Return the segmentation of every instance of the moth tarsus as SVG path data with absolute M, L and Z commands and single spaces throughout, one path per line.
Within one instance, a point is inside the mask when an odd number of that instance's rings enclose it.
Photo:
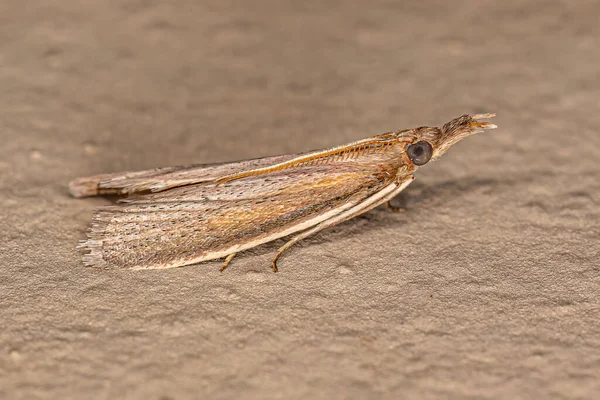
M 221 270 L 225 270 L 237 253 L 286 236 L 292 236 L 276 253 L 271 268 L 276 272 L 278 259 L 295 243 L 315 233 L 366 212 L 383 203 L 392 211 L 404 211 L 402 207 L 394 207 L 390 201 L 413 181 L 416 169 L 443 155 L 453 144 L 468 136 L 497 126 L 481 120 L 491 118 L 495 114 L 476 114 L 457 117 L 441 127 L 421 127 L 390 132 L 328 149 L 228 163 L 161 168 L 152 170 L 100 175 L 76 179 L 68 185 L 73 196 L 119 195 L 130 196 L 112 206 L 102 207 L 95 212 L 86 240 L 79 246 L 84 252 L 85 265 L 143 269 L 172 268 L 225 257 Z
M 388 209 L 393 212 L 399 213 L 407 211 L 405 207 L 398 206 L 395 206 L 391 204 L 391 201 L 388 201 L 385 203 L 387 208 Z
M 226 257 L 220 269 L 220 272 L 223 272 L 228 266 L 231 262 L 234 257 L 237 253 L 232 253 Z

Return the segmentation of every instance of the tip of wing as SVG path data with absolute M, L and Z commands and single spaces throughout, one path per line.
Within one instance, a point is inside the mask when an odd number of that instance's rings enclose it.
M 80 250 L 84 253 L 82 257 L 83 262 L 85 266 L 94 267 L 107 267 L 107 264 L 103 257 L 102 252 L 102 241 L 93 239 L 87 239 L 79 242 L 76 248 Z
M 76 248 L 83 253 L 82 257 L 84 265 L 94 267 L 107 267 L 108 265 L 103 253 L 103 239 L 106 233 L 107 226 L 112 218 L 113 214 L 111 210 L 115 206 L 109 206 L 105 207 L 100 207 L 94 214 L 89 228 L 87 232 L 88 239 L 80 241 Z
M 83 177 L 72 180 L 68 185 L 69 193 L 74 197 L 79 198 L 85 197 L 94 196 L 98 194 L 98 187 L 100 180 L 93 177 Z

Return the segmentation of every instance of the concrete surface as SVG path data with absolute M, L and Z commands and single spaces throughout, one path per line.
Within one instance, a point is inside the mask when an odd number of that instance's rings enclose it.
M 0 7 L 0 399 L 364 399 L 369 398 L 600 399 L 600 157 L 599 2 L 593 1 L 553 2 L 512 1 L 417 2 L 369 1 L 117 1 L 1 1 Z M 74 245 L 83 238 L 94 208 L 110 199 L 72 200 L 66 191 L 69 179 L 82 175 L 192 163 L 226 161 L 326 147 L 399 128 L 441 124 L 462 113 L 497 112 L 498 130 L 463 141 L 439 161 L 420 169 L 415 183 L 396 201 L 410 210 L 398 215 L 381 208 L 304 241 L 282 258 L 278 275 L 271 272 L 268 261 L 282 241 L 239 255 L 222 275 L 217 261 L 174 270 L 136 272 L 85 268 Z

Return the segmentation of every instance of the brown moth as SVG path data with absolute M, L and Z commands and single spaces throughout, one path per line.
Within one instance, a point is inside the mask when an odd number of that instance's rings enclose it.
M 236 253 L 296 233 L 276 254 L 272 262 L 273 271 L 277 271 L 276 262 L 285 250 L 301 239 L 363 213 L 383 203 L 395 211 L 399 211 L 388 202 L 415 180 L 413 174 L 417 168 L 440 157 L 454 144 L 468 136 L 497 126 L 479 120 L 493 117 L 495 113 L 460 116 L 441 127 L 421 127 L 382 134 L 329 149 L 228 163 L 160 168 L 146 171 L 114 173 L 76 179 L 69 184 L 70 192 L 76 197 L 103 195 L 124 195 L 129 197 L 119 200 L 116 205 L 100 207 L 94 214 L 87 238 L 77 246 L 86 253 L 83 257 L 85 265 L 145 269 L 172 268 L 225 257 L 222 270 L 227 266 Z

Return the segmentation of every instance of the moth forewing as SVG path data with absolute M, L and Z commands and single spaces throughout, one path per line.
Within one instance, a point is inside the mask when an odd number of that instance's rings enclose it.
M 318 152 L 291 165 L 242 177 L 223 183 L 218 180 L 174 188 L 157 193 L 127 198 L 123 203 L 101 209 L 95 214 L 88 239 L 80 246 L 89 252 L 84 258 L 87 265 L 110 265 L 132 268 L 165 268 L 181 266 L 223 257 L 312 227 L 360 204 L 381 191 L 384 195 L 397 178 L 397 172 L 402 166 L 402 148 L 397 144 L 383 151 L 377 146 L 338 148 L 335 152 L 328 151 Z
M 220 177 L 215 181 L 220 184 L 241 178 L 278 171 L 289 168 L 305 165 L 311 165 L 325 161 L 331 161 L 348 159 L 359 155 L 363 152 L 368 152 L 372 154 L 385 150 L 385 146 L 397 145 L 398 141 L 396 137 L 393 133 L 388 133 L 364 139 L 329 149 L 299 155 L 287 160 L 270 165 L 233 173 L 225 176 Z
M 289 154 L 228 163 L 204 164 L 158 168 L 149 170 L 121 172 L 109 174 L 103 174 L 78 178 L 69 183 L 70 193 L 76 198 L 103 195 L 129 195 L 146 192 L 160 192 L 171 188 L 205 182 L 210 182 L 223 176 L 279 163 L 301 155 L 302 154 Z

